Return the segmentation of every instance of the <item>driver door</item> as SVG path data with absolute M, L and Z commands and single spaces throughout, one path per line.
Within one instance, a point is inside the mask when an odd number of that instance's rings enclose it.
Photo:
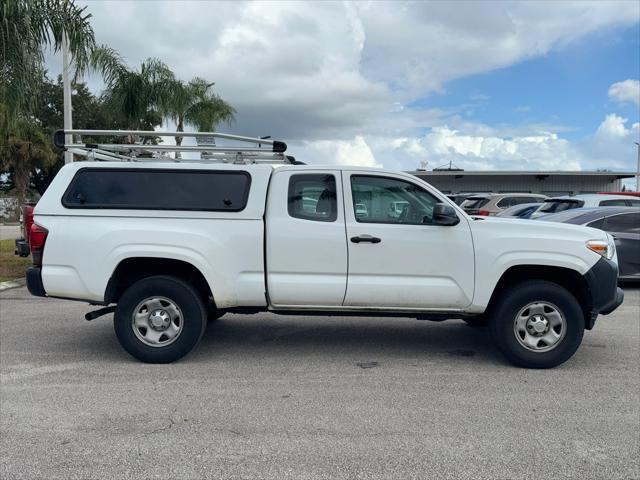
M 460 215 L 460 223 L 454 226 L 442 226 L 434 224 L 432 215 L 434 206 L 444 200 L 421 184 L 404 176 L 385 173 L 380 175 L 353 171 L 343 173 L 343 193 L 348 246 L 348 272 L 344 306 L 422 310 L 445 310 L 463 308 L 471 303 L 474 286 L 474 254 L 469 224 L 466 218 Z

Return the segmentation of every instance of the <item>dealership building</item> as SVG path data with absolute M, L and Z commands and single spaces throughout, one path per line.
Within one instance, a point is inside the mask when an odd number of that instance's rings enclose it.
M 636 176 L 635 172 L 585 171 L 468 171 L 455 169 L 431 170 L 420 170 L 408 172 L 426 181 L 444 193 L 476 192 L 499 193 L 521 192 L 526 193 L 536 193 L 552 196 L 574 194 L 622 191 L 622 180 Z

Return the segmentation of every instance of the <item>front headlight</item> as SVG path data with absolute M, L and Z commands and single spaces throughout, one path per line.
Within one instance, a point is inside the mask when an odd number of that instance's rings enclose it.
M 586 242 L 586 247 L 594 252 L 599 254 L 604 257 L 610 260 L 614 257 L 615 253 L 615 244 L 611 239 L 606 240 L 591 240 Z

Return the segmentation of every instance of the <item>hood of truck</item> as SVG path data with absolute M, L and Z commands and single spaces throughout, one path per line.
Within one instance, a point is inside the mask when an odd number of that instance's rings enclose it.
M 571 238 L 582 237 L 586 240 L 608 240 L 608 234 L 601 230 L 589 227 L 571 224 L 556 222 L 549 222 L 542 220 L 478 216 L 472 216 L 472 220 L 471 225 L 472 229 L 477 228 L 495 228 L 501 231 L 510 232 L 521 234 L 525 233 L 529 234 L 533 233 L 537 236 L 542 236 L 557 237 L 561 239 L 567 237 Z

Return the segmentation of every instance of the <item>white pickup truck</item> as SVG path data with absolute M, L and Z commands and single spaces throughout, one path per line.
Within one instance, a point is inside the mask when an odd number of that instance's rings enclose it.
M 439 191 L 410 174 L 367 168 L 328 166 L 188 163 L 153 160 L 144 162 L 76 162 L 63 167 L 36 207 L 31 246 L 34 264 L 27 272 L 28 288 L 33 295 L 78 300 L 108 307 L 87 315 L 88 320 L 113 310 L 115 333 L 125 350 L 142 361 L 157 363 L 176 361 L 194 348 L 202 336 L 208 321 L 229 312 L 321 315 L 403 316 L 429 320 L 464 319 L 475 325 L 487 324 L 498 348 L 516 365 L 534 368 L 551 368 L 569 359 L 580 345 L 585 329 L 592 329 L 598 314 L 608 314 L 621 304 L 624 293 L 617 286 L 617 262 L 613 238 L 600 230 L 564 224 L 493 218 L 472 218 Z

